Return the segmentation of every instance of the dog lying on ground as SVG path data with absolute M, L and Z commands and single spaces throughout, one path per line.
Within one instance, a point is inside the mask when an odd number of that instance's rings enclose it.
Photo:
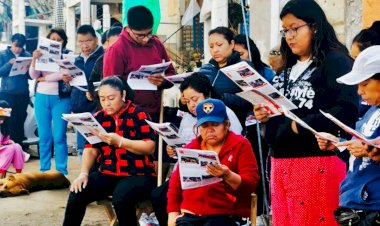
M 0 180 L 0 197 L 4 197 L 17 196 L 23 194 L 28 194 L 31 192 L 41 190 L 55 189 L 66 188 L 70 186 L 70 181 L 61 173 L 57 171 L 51 170 L 44 172 L 32 172 L 16 174 L 10 174 L 5 178 Z

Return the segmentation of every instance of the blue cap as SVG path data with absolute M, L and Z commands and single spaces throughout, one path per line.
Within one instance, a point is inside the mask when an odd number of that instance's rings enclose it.
M 197 128 L 201 125 L 206 122 L 213 122 L 220 123 L 224 121 L 227 117 L 226 108 L 225 104 L 221 101 L 216 99 L 206 99 L 198 104 L 196 108 L 197 118 L 198 122 L 197 123 Z

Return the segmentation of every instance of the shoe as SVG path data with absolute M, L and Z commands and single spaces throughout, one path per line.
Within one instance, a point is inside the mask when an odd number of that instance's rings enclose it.
M 28 160 L 29 160 L 31 155 L 29 153 L 25 152 L 24 153 L 24 162 L 28 162 Z

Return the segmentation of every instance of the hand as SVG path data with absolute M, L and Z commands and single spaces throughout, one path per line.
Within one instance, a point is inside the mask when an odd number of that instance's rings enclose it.
M 358 140 L 349 140 L 351 141 L 340 142 L 336 144 L 337 148 L 339 146 L 347 146 L 347 150 L 353 155 L 358 158 L 363 157 L 368 157 L 368 151 L 367 153 L 368 147 L 365 143 L 364 143 Z
M 86 97 L 89 101 L 93 101 L 94 99 L 94 98 L 91 93 L 87 91 L 86 93 Z
M 12 66 L 16 60 L 17 59 L 13 58 L 12 59 L 11 58 L 9 62 Z
M 378 148 L 373 147 L 369 147 L 368 150 L 368 156 L 374 161 L 378 161 L 379 163 L 380 159 L 380 152 Z
M 169 145 L 167 145 L 166 148 L 167 153 L 170 158 L 175 158 L 177 156 L 176 153 L 175 148 Z
M 15 142 L 13 140 L 9 140 L 7 144 L 14 144 Z
M 255 117 L 258 121 L 263 123 L 268 121 L 269 119 L 269 113 L 263 104 L 258 104 L 260 105 L 254 105 L 254 113 Z
M 38 77 L 36 80 L 39 82 L 45 82 L 46 81 L 45 77 Z
M 73 79 L 71 75 L 67 74 L 63 74 L 62 80 L 66 83 L 68 83 Z
M 43 55 L 40 50 L 41 49 L 38 49 L 34 51 L 32 55 L 33 58 L 35 59 L 41 57 Z
M 111 133 L 101 132 L 96 129 L 94 129 L 90 131 L 92 132 L 101 139 L 101 140 L 109 145 L 113 145 L 114 146 L 119 147 L 119 144 L 122 138 L 121 136 L 115 133 Z
M 170 212 L 168 215 L 168 224 L 166 225 L 171 226 L 175 226 L 176 224 L 176 219 L 181 216 L 179 212 Z
M 155 75 L 148 76 L 148 81 L 154 85 L 157 86 L 161 86 L 163 84 L 164 80 L 165 80 L 163 76 L 159 74 L 155 74 Z
M 83 188 L 84 190 L 88 183 L 88 174 L 84 173 L 81 173 L 74 181 L 71 185 L 70 187 L 70 191 L 75 193 L 82 192 L 82 190 Z
M 333 135 L 328 133 L 322 132 L 318 134 L 322 135 L 320 136 L 316 135 L 315 137 L 316 137 L 318 144 L 319 148 L 323 151 L 329 150 L 330 151 L 335 150 L 336 148 L 336 146 L 329 140 L 322 138 L 321 136 L 325 137 L 332 140 L 336 140 L 337 143 L 339 139 Z
M 231 171 L 226 165 L 220 164 L 215 164 L 211 163 L 207 165 L 207 172 L 211 175 L 217 177 L 223 178 L 223 179 L 228 177 L 231 173 Z

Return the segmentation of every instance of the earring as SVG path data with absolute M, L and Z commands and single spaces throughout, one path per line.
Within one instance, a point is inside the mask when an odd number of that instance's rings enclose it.
M 317 31 L 317 30 L 315 30 L 314 32 L 316 35 Z

